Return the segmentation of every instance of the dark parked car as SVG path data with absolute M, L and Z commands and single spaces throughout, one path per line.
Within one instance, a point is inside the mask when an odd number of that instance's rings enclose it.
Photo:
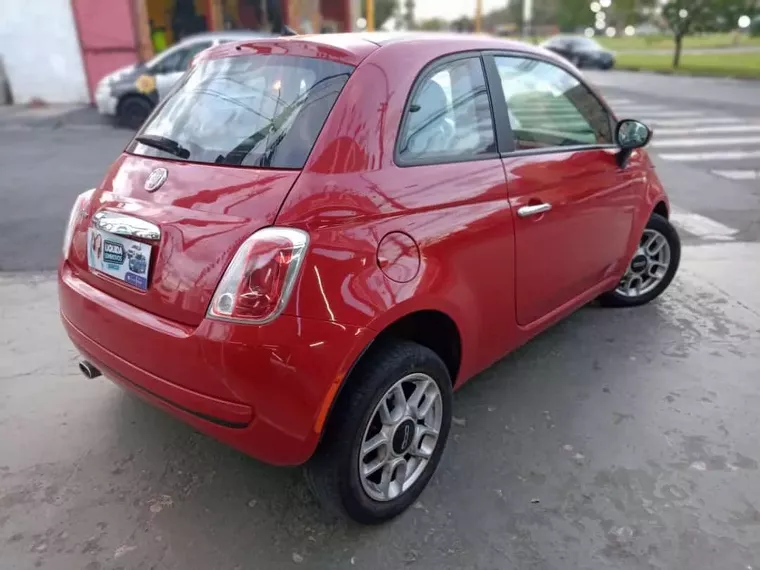
M 614 67 L 615 61 L 614 54 L 610 51 L 606 49 L 593 39 L 583 36 L 559 35 L 551 38 L 542 43 L 541 46 L 554 52 L 565 58 L 579 68 L 594 68 L 606 70 Z

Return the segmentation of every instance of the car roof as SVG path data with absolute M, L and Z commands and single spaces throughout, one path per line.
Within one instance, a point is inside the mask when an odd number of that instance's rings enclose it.
M 518 41 L 483 35 L 430 32 L 376 32 L 368 33 L 359 33 L 318 34 L 263 38 L 222 45 L 210 49 L 206 56 L 211 59 L 236 55 L 245 47 L 255 50 L 271 53 L 272 49 L 282 50 L 293 55 L 316 56 L 355 66 L 372 53 L 386 46 L 407 43 L 411 45 L 421 43 L 434 48 L 443 55 L 465 51 L 486 50 L 499 50 L 539 55 L 545 58 L 555 59 L 554 55 L 542 48 Z

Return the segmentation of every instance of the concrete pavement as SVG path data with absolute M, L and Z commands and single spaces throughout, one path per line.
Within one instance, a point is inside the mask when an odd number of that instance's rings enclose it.
M 19 271 L 53 269 L 56 265 L 65 224 L 75 197 L 80 193 L 98 184 L 102 180 L 108 166 L 126 145 L 131 133 L 111 128 L 84 129 L 37 127 L 22 129 L 5 129 L 0 125 L 0 271 Z
M 381 528 L 366 529 L 326 519 L 309 496 L 297 469 L 276 469 L 259 464 L 199 434 L 103 380 L 88 381 L 76 372 L 76 358 L 58 321 L 54 282 L 51 275 L 10 275 L 0 280 L 3 358 L 0 367 L 0 542 L 4 569 L 53 568 L 269 569 L 294 567 L 342 569 L 566 568 L 756 568 L 760 561 L 760 501 L 757 374 L 760 351 L 760 273 L 747 270 L 760 256 L 759 244 L 732 243 L 689 247 L 684 251 L 683 269 L 670 292 L 657 304 L 634 310 L 585 309 L 473 380 L 455 398 L 456 423 L 440 470 L 416 507 L 400 519 Z

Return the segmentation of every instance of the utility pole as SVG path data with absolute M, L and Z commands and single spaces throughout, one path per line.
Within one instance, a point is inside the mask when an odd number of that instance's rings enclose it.
M 366 0 L 366 11 L 367 31 L 375 31 L 375 4 L 374 0 Z
M 476 0 L 475 23 L 475 33 L 480 33 L 482 26 L 482 0 Z
M 532 27 L 533 11 L 533 0 L 523 0 L 523 21 L 522 32 L 523 38 L 527 38 L 533 35 Z

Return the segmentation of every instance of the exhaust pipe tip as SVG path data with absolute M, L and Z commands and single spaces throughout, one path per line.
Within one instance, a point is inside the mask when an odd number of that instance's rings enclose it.
M 81 360 L 78 365 L 80 370 L 85 377 L 89 379 L 93 379 L 98 377 L 102 375 L 102 374 L 93 364 L 85 360 Z

